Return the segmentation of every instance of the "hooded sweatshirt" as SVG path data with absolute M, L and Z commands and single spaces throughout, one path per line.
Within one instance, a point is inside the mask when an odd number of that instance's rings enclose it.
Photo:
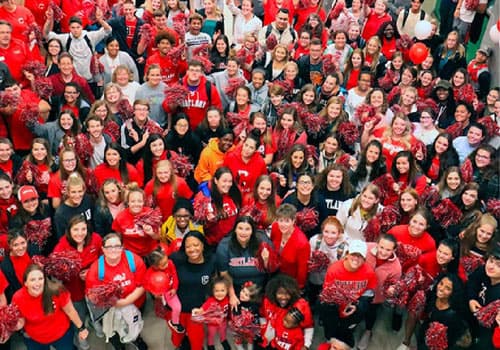
M 194 174 L 195 180 L 199 183 L 211 180 L 216 170 L 222 166 L 224 162 L 224 158 L 226 154 L 219 150 L 219 139 L 217 138 L 210 139 L 208 144 L 201 153 L 198 164 L 195 169 Z M 232 150 L 234 146 L 232 146 L 228 151 L 228 152 Z

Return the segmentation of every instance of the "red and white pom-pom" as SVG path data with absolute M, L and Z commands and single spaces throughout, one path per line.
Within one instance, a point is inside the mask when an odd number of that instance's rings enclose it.
M 479 0 L 465 0 L 465 8 L 470 11 L 474 11 L 478 8 L 479 4 Z
M 85 180 L 86 190 L 87 188 L 87 193 L 93 196 L 97 196 L 98 193 L 100 188 L 96 177 L 93 172 L 89 171 L 87 171 Z
M 229 97 L 233 99 L 235 98 L 235 96 L 236 92 L 239 87 L 245 86 L 246 82 L 246 80 L 242 77 L 238 76 L 238 77 L 229 78 L 228 80 L 228 84 L 224 89 L 224 93 Z
M 309 145 L 309 144 L 305 146 L 306 159 L 313 159 L 315 163 L 318 161 L 319 157 L 318 150 L 314 145 Z
M 465 102 L 470 105 L 472 105 L 477 98 L 477 96 L 474 89 L 472 85 L 467 83 L 467 84 L 462 85 L 459 89 L 454 89 L 454 97 L 456 101 L 461 102 Z
M 410 36 L 406 34 L 402 34 L 399 39 L 396 40 L 396 47 L 398 51 L 402 51 L 409 50 L 414 43 L 414 42 Z
M 123 98 L 118 102 L 117 107 L 118 114 L 122 117 L 121 118 L 124 122 L 133 118 L 134 116 L 134 110 L 128 99 L 124 98 Z
M 262 212 L 257 206 L 253 205 L 244 205 L 240 210 L 239 216 L 247 216 L 251 217 L 254 221 L 256 223 L 260 223 L 263 218 L 263 214 Z
M 195 322 L 208 324 L 211 325 L 220 325 L 227 319 L 227 314 L 224 310 L 220 305 L 216 303 L 212 303 L 209 307 L 200 314 L 191 316 L 191 320 Z
M 374 125 L 378 124 L 381 119 L 381 118 L 377 113 L 375 107 L 371 106 L 372 105 L 365 103 L 361 103 L 355 110 L 355 116 L 359 122 L 363 125 L 369 121 L 373 121 Z
M 491 328 L 495 322 L 495 319 L 500 309 L 500 299 L 492 302 L 480 308 L 475 314 L 475 316 L 480 324 L 484 327 L 487 328 Z
M 344 143 L 344 144 L 349 145 L 354 145 L 357 140 L 358 142 L 358 140 L 360 136 L 359 130 L 355 123 L 347 121 L 340 123 L 337 129 L 338 134 L 339 133 L 340 137 Z
M 41 99 L 48 100 L 51 98 L 54 90 L 53 86 L 49 78 L 45 77 L 36 77 L 33 83 L 33 90 Z
M 165 101 L 171 106 L 176 106 L 180 105 L 183 101 L 187 99 L 190 93 L 187 87 L 182 84 L 176 83 L 178 84 L 170 85 L 172 86 L 167 86 L 164 91 L 165 97 Z
M 270 51 L 274 50 L 274 49 L 278 43 L 278 41 L 275 35 L 274 34 L 270 34 L 267 38 L 265 44 L 266 42 L 266 47 L 267 51 Z
M 338 1 L 333 8 L 332 8 L 328 17 L 330 20 L 333 19 L 337 19 L 344 10 L 345 8 L 345 3 L 342 1 Z
M 94 152 L 94 148 L 90 142 L 89 138 L 86 134 L 80 133 L 75 138 L 75 151 L 80 160 L 83 164 L 86 164 L 87 162 L 92 156 Z
M 386 91 L 390 91 L 393 87 L 395 83 L 396 78 L 399 77 L 399 74 L 395 72 L 391 69 L 386 69 L 386 74 L 382 77 L 378 79 L 378 83 L 379 87 Z
M 172 157 L 170 161 L 172 162 L 172 165 L 176 174 L 177 175 L 181 177 L 185 178 L 191 174 L 194 168 L 193 164 L 192 164 L 187 156 L 183 155 L 177 155 L 173 157 Z
M 376 216 L 369 220 L 363 231 L 363 235 L 365 239 L 366 242 L 375 242 L 380 234 L 381 232 L 381 226 L 380 219 Z
M 322 58 L 322 70 L 324 75 L 326 76 L 334 73 L 338 71 L 339 69 L 339 64 L 336 56 L 331 54 L 324 54 Z
M 420 202 L 428 208 L 431 208 L 435 206 L 441 199 L 438 189 L 434 186 L 427 186 L 423 192 L 420 197 Z
M 472 253 L 468 255 L 463 256 L 460 258 L 460 262 L 467 274 L 468 275 L 475 271 L 478 268 L 485 265 L 485 261 L 483 257 L 477 255 Z
M 315 210 L 311 208 L 305 208 L 296 213 L 296 223 L 299 228 L 304 232 L 310 231 L 317 227 L 319 222 L 319 213 Z
M 460 122 L 456 122 L 452 124 L 445 129 L 446 133 L 448 133 L 453 137 L 451 138 L 456 138 L 460 136 L 462 136 L 464 127 L 462 123 Z
M 405 308 L 409 302 L 410 298 L 418 289 L 425 290 L 429 287 L 429 280 L 432 282 L 432 279 L 427 278 L 423 270 L 418 264 L 410 268 L 402 275 L 400 279 L 388 279 L 384 282 L 383 289 L 384 296 L 389 304 L 401 308 Z
M 425 291 L 423 290 L 418 290 L 412 297 L 409 302 L 407 308 L 408 312 L 416 318 L 421 320 L 422 314 L 423 312 L 425 307 L 426 299 Z
M 327 254 L 319 250 L 315 250 L 313 251 L 312 251 L 311 255 L 308 261 L 308 271 L 309 273 L 314 272 L 320 272 L 325 271 L 327 270 L 329 265 L 330 265 L 330 260 Z
M 173 28 L 180 38 L 184 38 L 186 33 L 187 27 L 187 19 L 186 15 L 182 12 L 176 14 L 172 19 L 173 24 Z
M 486 131 L 487 138 L 489 139 L 496 136 L 500 135 L 500 128 L 496 122 L 489 116 L 485 116 L 477 120 L 477 122 L 485 127 Z
M 148 23 L 144 23 L 140 28 L 139 35 L 141 38 L 146 44 L 146 46 L 150 46 L 154 41 L 154 34 L 152 25 Z
M 102 75 L 104 72 L 104 65 L 100 62 L 99 57 L 100 56 L 96 53 L 94 53 L 90 61 L 90 71 L 93 76 Z
M 279 256 L 275 249 L 267 242 L 261 242 L 257 251 L 255 257 L 254 261 L 256 269 L 262 272 L 271 273 L 275 272 L 279 269 L 280 265 L 280 261 Z M 269 256 L 267 262 L 267 266 L 262 257 L 262 253 L 264 250 L 268 250 Z
M 397 249 L 396 254 L 400 262 L 403 270 L 409 269 L 408 268 L 417 264 L 419 258 L 422 252 L 421 249 L 409 244 L 399 243 Z
M 431 322 L 429 327 L 426 331 L 425 336 L 425 342 L 429 350 L 448 350 L 448 344 L 447 333 L 448 327 L 447 327 L 441 323 L 437 322 Z
M 422 153 L 424 160 L 427 156 L 427 148 L 425 144 L 420 140 L 418 140 L 412 144 L 411 147 L 411 152 L 414 156 L 415 155 L 420 152 Z
M 380 201 L 383 202 L 387 199 L 393 197 L 397 196 L 397 193 L 395 192 L 393 187 L 395 183 L 395 181 L 391 174 L 387 173 L 382 175 L 374 180 L 373 179 L 373 184 L 377 185 L 379 187 L 380 191 Z
M 123 289 L 119 282 L 113 281 L 101 284 L 94 287 L 88 289 L 87 293 L 87 297 L 91 303 L 99 307 L 106 308 L 113 307 L 120 298 L 123 292 Z
M 293 81 L 287 80 L 276 80 L 272 83 L 271 84 L 279 86 L 283 88 L 284 92 L 285 95 L 289 95 L 292 94 L 294 86 Z
M 394 86 L 388 94 L 387 96 L 387 100 L 390 105 L 395 104 L 399 98 L 401 94 L 401 90 L 400 86 Z
M 193 219 L 197 222 L 202 223 L 206 221 L 207 216 L 209 208 L 212 208 L 212 201 L 211 197 L 203 195 L 197 195 L 194 200 L 193 203 L 194 212 Z
M 50 217 L 42 220 L 30 220 L 24 227 L 24 232 L 26 236 L 28 242 L 35 244 L 42 249 L 46 244 L 48 239 L 51 235 L 51 231 L 52 227 Z
M 421 113 L 424 110 L 428 108 L 430 108 L 437 114 L 439 111 L 439 107 L 437 103 L 431 98 L 428 98 L 424 99 L 420 99 L 416 101 L 416 103 L 417 111 Z
M 25 160 L 22 164 L 14 178 L 16 184 L 21 185 L 27 185 L 32 184 L 36 186 L 40 184 L 39 179 L 40 181 L 40 171 L 37 166 L 33 163 Z M 27 178 L 29 173 L 31 173 L 32 180 L 29 182 Z
M 310 135 L 315 136 L 320 134 L 324 129 L 327 124 L 327 120 L 324 118 L 315 113 L 308 112 L 303 114 L 302 119 L 302 123 L 305 128 L 308 135 Z
M 118 141 L 120 138 L 120 127 L 116 122 L 112 121 L 108 121 L 105 125 L 103 131 L 103 133 L 108 135 L 109 136 L 110 136 L 113 141 Z
M 62 10 L 54 1 L 50 1 L 49 6 L 52 10 L 53 12 L 53 17 L 54 21 L 59 22 L 65 15 L 65 14 Z
M 0 94 L 0 108 L 10 107 L 15 109 L 18 105 L 20 101 L 20 97 L 16 95 L 9 91 L 1 91 Z
M 46 274 L 64 282 L 70 281 L 73 278 L 78 277 L 81 270 L 81 266 L 82 262 L 81 258 L 78 252 L 74 251 L 61 251 L 51 253 L 47 258 L 43 257 L 38 260 L 43 266 L 43 269 Z
M 151 134 L 163 134 L 164 131 L 159 124 L 151 119 L 148 119 L 144 127 L 145 130 Z
M 260 327 L 256 319 L 254 314 L 249 310 L 245 308 L 241 308 L 240 313 L 232 313 L 231 317 L 230 328 L 233 334 L 233 337 L 235 344 L 242 344 L 246 342 L 251 344 L 260 331 Z
M 26 38 L 26 42 L 30 42 L 31 40 L 31 36 L 32 34 L 38 46 L 42 46 L 43 44 L 43 34 L 41 28 L 35 21 L 27 26 L 24 32 L 24 34 Z
M 193 56 L 196 58 L 193 58 L 194 60 L 199 61 L 202 65 L 205 73 L 208 74 L 210 73 L 213 68 L 214 64 L 207 55 L 199 55 L 197 56 Z
M 25 123 L 27 125 L 33 125 L 37 123 L 39 116 L 39 109 L 38 105 L 33 103 L 33 104 L 26 105 L 22 111 L 19 118 L 21 122 Z
M 486 202 L 487 211 L 497 218 L 497 220 L 500 220 L 500 199 L 491 198 Z
M 157 232 L 163 223 L 162 215 L 160 209 L 156 208 L 154 209 L 146 210 L 134 216 L 134 223 L 138 226 L 142 228 L 143 226 L 147 225 L 151 226 L 154 232 Z
M 348 170 L 350 167 L 351 155 L 350 155 L 346 153 L 343 154 L 335 160 L 335 163 L 341 165 Z
M 5 343 L 9 338 L 17 329 L 18 322 L 21 317 L 21 314 L 15 304 L 11 304 L 9 305 L 5 305 L 0 307 L 0 342 Z
M 197 45 L 195 48 L 194 47 L 192 52 L 193 56 L 194 57 L 198 58 L 198 56 L 204 56 L 208 57 L 209 55 L 210 49 L 209 45 L 205 43 L 206 44 Z
M 169 309 L 166 308 L 161 298 L 155 298 L 154 301 L 154 308 L 155 314 L 158 318 L 162 319 L 166 319 L 169 313 Z
M 172 62 L 173 64 L 177 64 L 180 61 L 182 61 L 185 55 L 186 51 L 186 46 L 185 44 L 181 44 L 172 48 L 172 49 L 168 51 L 167 56 Z
M 383 210 L 375 215 L 380 219 L 381 229 L 384 234 L 385 233 L 391 228 L 398 222 L 399 222 L 401 218 L 401 214 L 399 208 L 393 205 L 388 205 L 381 209 Z
M 226 119 L 229 124 L 233 127 L 234 135 L 238 136 L 244 131 L 248 133 L 251 129 L 251 125 L 250 123 L 247 115 L 240 114 L 240 113 L 229 112 L 227 113 L 226 114 Z
M 473 179 L 473 173 L 474 171 L 472 162 L 468 157 L 461 166 L 460 169 L 460 171 L 461 175 L 464 182 L 467 183 L 471 182 Z
M 278 160 L 282 160 L 293 145 L 295 141 L 295 133 L 291 131 L 289 130 L 291 129 L 284 129 L 278 132 L 278 134 L 279 134 L 277 146 L 276 159 Z
M 402 108 L 399 104 L 395 103 L 397 104 L 393 104 L 390 108 L 391 110 L 394 114 L 395 115 L 401 113 L 405 114 L 404 113 L 404 112 Z
M 431 211 L 436 221 L 440 223 L 442 227 L 447 228 L 451 225 L 455 225 L 455 224 L 459 223 L 463 215 L 460 209 L 448 198 L 441 201 L 437 206 L 431 209 Z
M 324 286 L 319 296 L 319 298 L 322 303 L 339 305 L 344 306 L 356 301 L 358 297 L 356 290 L 351 289 L 347 288 L 343 288 L 339 287 L 334 284 L 328 284 L 330 285 Z

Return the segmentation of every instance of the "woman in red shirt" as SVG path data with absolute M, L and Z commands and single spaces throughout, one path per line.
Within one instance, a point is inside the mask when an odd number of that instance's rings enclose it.
M 10 303 L 15 292 L 21 288 L 23 284 L 23 277 L 27 268 L 31 263 L 31 257 L 29 256 L 27 248 L 28 244 L 27 240 L 23 232 L 19 230 L 12 230 L 7 239 L 9 246 L 9 255 L 5 257 L 0 266 L 1 271 L 5 278 L 4 284 L 0 284 L 0 289 L 5 295 L 7 303 Z
M 157 163 L 162 160 L 169 160 L 173 157 L 177 155 L 176 152 L 167 149 L 166 145 L 165 140 L 161 134 L 151 134 L 148 139 L 141 159 L 137 162 L 136 167 L 138 173 L 141 178 L 141 182 L 146 185 L 154 176 L 154 172 L 156 168 Z
M 347 91 L 356 87 L 358 83 L 358 79 L 361 69 L 364 65 L 364 53 L 362 49 L 357 48 L 352 51 L 345 65 L 344 72 L 344 85 Z
M 159 227 L 153 227 L 149 225 L 144 225 L 140 226 L 135 223 L 136 216 L 140 214 L 150 213 L 154 210 L 145 206 L 146 195 L 143 190 L 138 187 L 134 183 L 128 186 L 125 199 L 127 206 L 124 210 L 117 215 L 113 222 L 112 227 L 113 231 L 119 233 L 123 236 L 123 244 L 125 248 L 142 257 L 144 257 L 151 253 L 157 246 L 159 238 Z
M 373 8 L 370 8 L 365 2 L 365 8 L 366 20 L 362 34 L 363 39 L 367 40 L 374 36 L 383 23 L 392 21 L 392 17 L 388 13 L 387 2 L 384 0 L 376 0 Z
M 145 194 L 148 202 L 157 207 L 161 210 L 163 221 L 167 220 L 170 215 L 171 217 L 173 207 L 177 198 L 181 197 L 189 199 L 193 196 L 193 193 L 183 178 L 175 175 L 173 167 L 171 162 L 167 160 L 161 160 L 156 164 L 155 177 L 146 184 L 145 189 Z
M 54 249 L 54 252 L 77 252 L 81 260 L 81 270 L 79 276 L 73 278 L 64 284 L 71 295 L 71 299 L 81 319 L 85 319 L 88 314 L 88 311 L 84 297 L 85 281 L 88 270 L 91 264 L 98 258 L 101 253 L 101 246 L 102 238 L 96 233 L 92 233 L 88 231 L 88 225 L 86 219 L 82 216 L 74 216 L 69 222 L 65 236 L 62 236 L 59 242 Z M 83 349 L 89 346 L 86 340 L 79 340 L 79 346 Z
M 13 216 L 17 213 L 18 207 L 18 202 L 13 193 L 13 189 L 14 185 L 10 177 L 5 173 L 0 173 L 0 234 L 6 234 L 8 230 L 8 224 L 9 218 Z
M 18 325 L 19 329 L 24 327 L 24 331 L 28 337 L 24 337 L 24 343 L 28 349 L 44 349 L 51 346 L 59 350 L 71 349 L 73 346 L 73 330 L 70 326 L 70 320 L 78 331 L 79 339 L 86 339 L 89 333 L 77 312 L 70 298 L 70 293 L 63 288 L 61 284 L 48 279 L 39 265 L 33 264 L 28 266 L 24 274 L 24 286 L 14 294 L 12 302 L 18 309 L 21 315 Z
M 269 175 L 260 175 L 254 185 L 252 196 L 248 196 L 244 199 L 242 211 L 243 213 L 247 210 L 251 212 L 256 209 L 260 214 L 257 216 L 251 215 L 256 221 L 257 228 L 261 230 L 268 230 L 275 219 L 276 215 L 276 210 L 279 206 L 281 202 L 280 197 L 276 195 L 275 183 Z
M 106 179 L 112 178 L 116 179 L 121 183 L 125 185 L 131 182 L 136 182 L 140 188 L 142 186 L 142 182 L 138 172 L 135 167 L 128 163 L 125 158 L 125 153 L 118 143 L 115 142 L 107 144 L 104 153 L 104 162 L 96 167 L 94 171 L 99 187 L 103 184 Z

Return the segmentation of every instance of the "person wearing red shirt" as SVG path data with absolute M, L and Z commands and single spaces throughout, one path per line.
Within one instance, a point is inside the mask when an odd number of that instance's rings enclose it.
M 73 346 L 73 333 L 70 327 L 70 320 L 78 330 L 78 335 L 80 339 L 86 339 L 89 333 L 74 307 L 70 297 L 70 293 L 63 288 L 61 284 L 49 280 L 40 266 L 36 264 L 31 264 L 26 270 L 24 277 L 24 286 L 14 294 L 12 302 L 18 309 L 21 315 L 18 325 L 19 329 L 23 328 L 28 337 L 23 337 L 25 345 L 29 349 L 37 349 L 52 346 L 57 349 L 71 349 Z
M 146 184 L 145 189 L 146 197 L 159 208 L 162 214 L 163 221 L 166 221 L 172 214 L 173 207 L 175 203 L 175 199 L 181 197 L 189 200 L 193 195 L 193 193 L 183 178 L 174 174 L 174 170 L 171 162 L 167 160 L 162 160 L 157 163 L 155 171 L 155 177 Z
M 252 191 L 259 176 L 267 174 L 267 169 L 263 157 L 256 151 L 260 145 L 260 137 L 252 133 L 246 137 L 246 138 L 242 145 L 238 147 L 234 150 L 229 152 L 225 155 L 224 164 L 226 166 L 230 169 L 235 179 L 237 179 L 237 184 L 243 196 L 244 197 L 251 196 Z
M 304 346 L 304 334 L 303 330 L 300 326 L 300 322 L 304 321 L 304 315 L 297 308 L 293 307 L 288 310 L 288 311 L 284 318 L 278 320 L 273 326 L 275 333 L 270 345 L 272 349 L 287 350 L 302 350 Z
M 165 99 L 162 105 L 166 112 L 173 112 L 174 109 L 178 109 L 189 117 L 191 130 L 195 130 L 204 118 L 209 106 L 214 106 L 222 110 L 222 103 L 218 92 L 216 88 L 212 83 L 208 82 L 203 73 L 204 68 L 202 64 L 194 59 L 188 63 L 188 67 L 186 75 L 182 80 L 181 84 L 187 88 L 190 92 L 186 99 L 182 101 L 169 101 Z M 210 91 L 210 96 L 208 95 Z
M 457 241 L 449 239 L 443 239 L 439 244 L 436 251 L 425 254 L 419 255 L 418 263 L 432 278 L 436 278 L 440 273 L 449 272 L 457 274 L 464 283 L 467 282 L 467 276 L 464 268 L 460 261 L 459 252 L 459 248 Z
M 367 20 L 366 20 L 363 31 L 361 35 L 363 39 L 367 40 L 376 35 L 379 29 L 383 23 L 392 21 L 392 17 L 388 13 L 388 9 L 385 0 L 376 0 L 373 9 L 368 7 L 365 3 L 365 11 Z
M 280 8 L 286 8 L 289 12 L 289 18 L 288 20 L 291 25 L 294 17 L 294 12 L 295 8 L 293 0 L 263 0 L 264 16 L 263 22 L 263 26 L 269 25 L 276 20 L 276 16 Z
M 322 7 L 322 3 L 318 0 L 311 0 L 308 7 L 299 9 L 298 7 L 296 10 L 296 20 L 294 28 L 297 32 L 306 24 L 307 20 L 311 14 L 318 14 L 322 22 L 325 23 L 326 19 L 326 10 Z
M 295 221 L 297 210 L 292 204 L 283 204 L 277 209 L 276 216 L 276 222 L 272 225 L 271 232 L 271 239 L 276 249 L 279 249 L 280 271 L 296 279 L 299 286 L 302 290 L 304 288 L 307 280 L 307 264 L 310 254 L 310 246 L 307 238 L 303 232 L 296 226 Z
M 65 33 L 69 32 L 69 22 L 71 17 L 75 16 L 79 17 L 82 21 L 82 27 L 84 28 L 91 24 L 89 17 L 85 15 L 91 12 L 94 6 L 93 1 L 83 0 L 60 0 L 60 3 L 55 4 L 59 5 L 64 15 L 60 21 L 60 27 L 61 33 Z
M 2 5 L 0 8 L 0 20 L 6 21 L 10 23 L 12 27 L 12 38 L 25 42 L 27 41 L 27 38 L 25 32 L 28 27 L 35 22 L 35 18 L 30 10 L 24 6 L 15 4 L 17 3 L 13 0 L 5 0 L 1 1 Z
M 33 13 L 34 20 L 39 27 L 42 28 L 46 20 L 46 11 L 48 10 L 49 6 L 49 5 L 52 0 L 25 0 L 24 2 L 24 6 Z
M 137 169 L 130 164 L 125 159 L 124 152 L 118 143 L 114 142 L 107 144 L 104 153 L 104 162 L 96 167 L 94 170 L 94 174 L 100 188 L 106 179 L 112 178 L 116 179 L 119 183 L 127 185 L 128 183 L 135 182 L 137 183 L 139 187 L 142 187 L 142 181 Z
M 3 290 L 7 303 L 10 303 L 15 292 L 21 288 L 23 284 L 24 273 L 32 261 L 27 251 L 28 244 L 24 233 L 20 230 L 12 230 L 8 236 L 9 251 L 9 255 L 5 257 L 0 266 L 2 274 L 5 279 L 0 285 L 0 290 Z
M 0 19 L 0 61 L 7 65 L 12 76 L 16 81 L 20 82 L 24 80 L 24 76 L 21 68 L 24 64 L 33 59 L 32 55 L 25 42 L 13 38 L 13 26 L 8 22 Z
M 493 340 L 492 340 L 494 345 L 496 348 L 500 348 L 500 310 L 497 314 L 496 319 L 496 324 L 497 324 L 494 331 Z
M 181 59 L 175 62 L 168 56 L 168 52 L 176 45 L 176 38 L 170 31 L 160 31 L 155 37 L 154 39 L 157 51 L 148 58 L 146 62 L 145 71 L 148 71 L 148 67 L 152 64 L 156 64 L 160 66 L 161 70 L 162 80 L 166 85 L 172 85 L 177 84 L 181 76 L 185 74 L 187 67 L 186 61 Z
M 262 175 L 256 180 L 252 194 L 244 198 L 243 207 L 245 209 L 257 210 L 260 214 L 260 219 L 255 218 L 257 227 L 260 230 L 269 230 L 275 218 L 276 213 L 276 209 L 281 203 L 281 198 L 276 193 L 276 188 L 273 179 L 268 175 Z
M 114 220 L 112 226 L 113 231 L 122 234 L 124 247 L 129 250 L 142 257 L 146 256 L 154 250 L 158 244 L 159 234 L 159 227 L 153 227 L 147 224 L 139 226 L 136 222 L 136 216 L 141 215 L 141 216 L 149 214 L 154 210 L 145 206 L 145 195 L 143 191 L 135 185 L 129 185 L 128 191 L 125 199 L 129 207 L 118 214 Z
M 348 247 L 348 251 L 345 258 L 334 263 L 328 268 L 323 285 L 323 291 L 333 289 L 332 293 L 345 295 L 345 302 L 329 303 L 324 302 L 321 307 L 325 336 L 328 339 L 339 336 L 345 337 L 353 344 L 353 326 L 363 320 L 374 295 L 374 291 L 377 286 L 377 277 L 372 267 L 366 263 L 367 251 L 367 246 L 366 242 L 359 240 L 351 240 Z

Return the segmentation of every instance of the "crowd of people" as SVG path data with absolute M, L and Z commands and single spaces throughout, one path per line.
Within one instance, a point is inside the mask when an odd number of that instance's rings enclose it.
M 500 346 L 500 166 L 500 88 L 493 86 L 488 64 L 493 49 L 481 46 L 467 62 L 467 42 L 479 40 L 487 9 L 494 1 L 442 0 L 436 11 L 441 21 L 422 9 L 423 0 L 335 0 L 191 1 L 186 5 L 177 0 L 59 1 L 0 1 L 0 306 L 17 314 L 15 328 L 7 325 L 5 310 L 0 316 L 2 349 L 10 349 L 9 332 L 21 331 L 27 349 L 89 349 L 89 329 L 119 350 L 132 343 L 139 349 L 149 348 L 141 336 L 145 301 L 150 300 L 170 331 L 172 345 L 177 349 L 213 350 L 219 342 L 224 349 L 312 350 L 313 340 L 320 350 L 368 349 L 377 317 L 383 308 L 391 307 L 393 331 L 405 330 L 398 350 L 417 349 L 492 349 Z M 98 287 L 111 293 L 104 311 Z M 324 338 L 314 333 L 315 319 L 324 330 Z M 422 23 L 431 29 L 424 38 L 419 28 Z M 354 336 L 357 325 L 365 324 L 360 337 Z

